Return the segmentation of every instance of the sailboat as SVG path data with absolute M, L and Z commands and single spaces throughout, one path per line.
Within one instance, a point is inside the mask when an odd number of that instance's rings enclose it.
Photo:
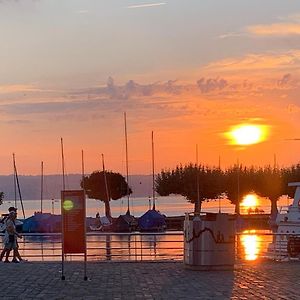
M 20 188 L 18 175 L 16 165 L 15 155 L 13 152 L 13 165 L 14 193 L 14 204 L 16 209 L 17 207 L 17 189 L 18 191 L 19 197 L 21 205 L 23 215 L 23 219 L 25 219 L 25 212 L 22 199 L 21 190 Z M 1 232 L 5 231 L 6 227 L 5 221 L 8 215 L 9 214 L 3 214 L 1 219 L 0 222 L 0 232 Z M 23 220 L 16 219 L 15 222 L 15 226 L 16 224 L 17 231 L 21 231 L 22 229 L 23 224 Z
M 44 180 L 44 163 L 42 160 L 41 165 L 41 170 L 40 193 L 40 211 L 34 213 L 34 215 L 25 219 L 24 221 L 23 228 L 23 232 L 38 233 L 52 233 L 59 232 L 61 228 L 61 219 L 60 215 L 56 215 L 49 213 L 47 213 L 43 212 Z
M 124 117 L 125 137 L 125 144 L 126 164 L 126 171 L 127 191 L 127 210 L 126 214 L 122 215 L 121 215 L 115 220 L 114 225 L 114 231 L 117 232 L 131 232 L 135 230 L 137 226 L 137 222 L 134 216 L 130 214 L 130 197 L 129 178 L 128 157 L 128 144 L 127 131 L 127 127 L 126 112 L 124 112 Z
M 151 232 L 158 231 L 162 231 L 166 230 L 166 220 L 165 216 L 160 213 L 160 212 L 156 210 L 155 187 L 155 175 L 154 154 L 154 139 L 153 130 L 151 135 L 152 145 L 152 197 L 153 207 L 140 217 L 138 221 L 138 226 L 140 231 L 147 231 Z

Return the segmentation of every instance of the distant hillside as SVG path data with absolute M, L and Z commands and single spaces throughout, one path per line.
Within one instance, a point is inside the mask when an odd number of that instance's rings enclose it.
M 19 176 L 19 181 L 21 192 L 22 198 L 25 200 L 36 200 L 40 199 L 41 195 L 41 176 Z M 152 175 L 133 175 L 129 177 L 129 184 L 133 191 L 132 197 L 149 197 L 152 193 Z M 43 199 L 56 199 L 60 198 L 60 192 L 62 188 L 62 175 L 44 175 L 44 188 Z M 5 195 L 4 200 L 13 200 L 15 196 L 14 189 L 14 184 L 13 175 L 5 176 L 1 175 L 0 178 L 0 191 L 3 191 Z M 81 175 L 79 174 L 71 174 L 66 176 L 66 189 L 79 189 L 80 185 Z

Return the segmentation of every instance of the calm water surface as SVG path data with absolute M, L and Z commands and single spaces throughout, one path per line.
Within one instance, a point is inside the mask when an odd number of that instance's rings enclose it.
M 107 260 L 161 260 L 165 259 L 170 260 L 183 260 L 183 232 L 166 232 L 166 234 L 161 234 L 157 235 L 153 234 L 141 235 L 140 233 L 126 234 L 93 234 L 87 236 L 88 261 Z M 25 236 L 23 240 L 19 240 L 20 251 L 22 255 L 31 261 L 52 260 L 57 261 L 61 259 L 61 242 L 59 236 Z M 267 248 L 272 239 L 270 232 L 265 231 L 247 230 L 236 237 L 236 251 L 238 259 L 246 261 L 254 261 L 266 256 L 267 252 Z M 66 258 L 69 260 L 75 260 L 82 259 L 82 257 L 73 255 Z
M 178 232 L 171 235 L 150 235 L 144 236 L 138 235 L 114 235 L 106 236 L 96 235 L 87 237 L 88 257 L 89 260 L 114 260 L 169 259 L 182 260 L 183 250 L 183 237 L 182 232 Z M 20 243 L 21 254 L 32 260 L 60 260 L 61 250 L 60 238 L 52 236 L 26 236 Z M 265 255 L 268 245 L 272 240 L 272 235 L 266 235 L 266 231 L 247 230 L 237 237 L 237 257 L 244 260 L 256 260 Z M 157 208 L 163 213 L 168 216 L 184 215 L 184 213 L 193 211 L 194 205 L 188 202 L 182 196 L 175 196 L 171 197 L 159 197 L 156 202 Z M 234 213 L 234 206 L 227 200 L 222 200 L 222 202 L 214 201 L 203 203 L 202 210 L 209 212 L 217 212 L 220 207 L 222 212 Z M 149 198 L 135 198 L 130 201 L 131 213 L 136 216 L 140 216 L 149 209 Z M 102 202 L 92 199 L 87 199 L 87 216 L 94 216 L 98 211 L 102 216 L 104 211 L 104 206 Z M 125 198 L 115 201 L 111 201 L 111 210 L 114 217 L 125 213 L 127 208 L 127 199 Z M 60 214 L 60 200 L 44 200 L 43 203 L 44 212 Z M 33 215 L 35 211 L 40 211 L 40 201 L 34 200 L 24 200 L 24 206 L 27 217 Z M 15 204 L 11 201 L 5 201 L 0 208 L 2 213 L 6 212 L 8 207 Z M 269 206 L 263 206 L 264 212 L 269 212 Z M 19 215 L 22 215 L 20 203 L 18 203 Z M 79 259 L 74 256 L 68 259 Z
M 182 196 L 170 196 L 168 197 L 158 197 L 156 201 L 156 207 L 164 214 L 168 216 L 173 216 L 184 215 L 184 213 L 193 211 L 194 205 L 189 202 Z M 235 206 L 231 204 L 229 200 L 224 199 L 219 202 L 218 200 L 202 203 L 202 210 L 209 212 L 218 212 L 220 210 L 225 213 L 234 213 Z M 143 197 L 139 198 L 130 198 L 130 210 L 132 214 L 138 217 L 147 211 L 152 204 L 148 197 Z M 100 201 L 92 199 L 87 199 L 87 216 L 95 216 L 98 211 L 100 215 L 104 215 L 104 204 Z M 111 204 L 111 209 L 113 217 L 116 217 L 127 212 L 127 198 L 122 198 L 122 199 L 110 202 Z M 58 199 L 43 200 L 43 212 L 60 214 L 60 200 Z M 33 215 L 35 211 L 40 211 L 40 200 L 23 200 L 26 217 Z M 268 200 L 262 199 L 259 208 L 266 213 L 270 213 L 270 203 Z M 7 212 L 8 207 L 15 205 L 14 201 L 4 201 L 3 205 L 0 206 L 0 212 L 4 213 Z M 290 204 L 290 200 L 283 199 L 278 202 L 279 207 Z M 16 203 L 20 213 L 21 213 L 21 206 L 19 201 Z

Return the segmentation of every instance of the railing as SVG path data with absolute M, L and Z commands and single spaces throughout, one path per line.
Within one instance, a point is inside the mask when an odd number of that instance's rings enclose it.
M 152 233 L 141 233 L 137 232 L 129 233 L 106 233 L 100 232 L 98 233 L 87 233 L 87 256 L 88 260 L 127 261 L 160 260 L 183 260 L 183 236 L 182 232 Z M 61 256 L 61 234 L 57 233 L 41 234 L 27 233 L 23 235 L 23 239 L 18 239 L 19 249 L 21 256 L 30 260 L 60 260 Z M 66 260 L 78 260 L 82 259 L 83 254 L 66 255 Z
M 183 232 L 178 231 L 176 232 L 152 233 L 141 233 L 137 232 L 131 233 L 87 233 L 87 257 L 89 261 L 158 261 L 162 260 L 175 261 L 183 261 Z M 296 259 L 297 255 L 291 255 L 287 250 L 288 239 L 292 236 L 294 238 L 299 238 L 300 245 L 300 235 L 290 234 L 276 234 L 268 232 L 262 232 L 250 230 L 236 235 L 236 261 L 251 261 L 263 258 L 269 258 L 279 260 Z M 31 233 L 25 234 L 22 240 L 18 239 L 19 245 L 19 249 L 21 256 L 32 261 L 59 261 L 61 258 L 61 234 L 37 234 Z M 82 255 L 80 254 L 66 255 L 66 260 L 82 260 Z

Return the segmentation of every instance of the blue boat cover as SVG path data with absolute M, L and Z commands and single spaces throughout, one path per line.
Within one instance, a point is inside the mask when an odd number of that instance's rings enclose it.
M 146 213 L 139 218 L 138 223 L 139 227 L 141 231 L 153 231 L 162 230 L 166 229 L 166 223 L 165 216 L 163 215 L 159 212 L 155 210 L 148 210 Z
M 22 231 L 25 232 L 41 233 L 45 233 L 60 232 L 61 230 L 61 216 L 59 215 L 53 215 L 49 213 L 35 213 L 34 215 L 28 218 L 23 221 Z

